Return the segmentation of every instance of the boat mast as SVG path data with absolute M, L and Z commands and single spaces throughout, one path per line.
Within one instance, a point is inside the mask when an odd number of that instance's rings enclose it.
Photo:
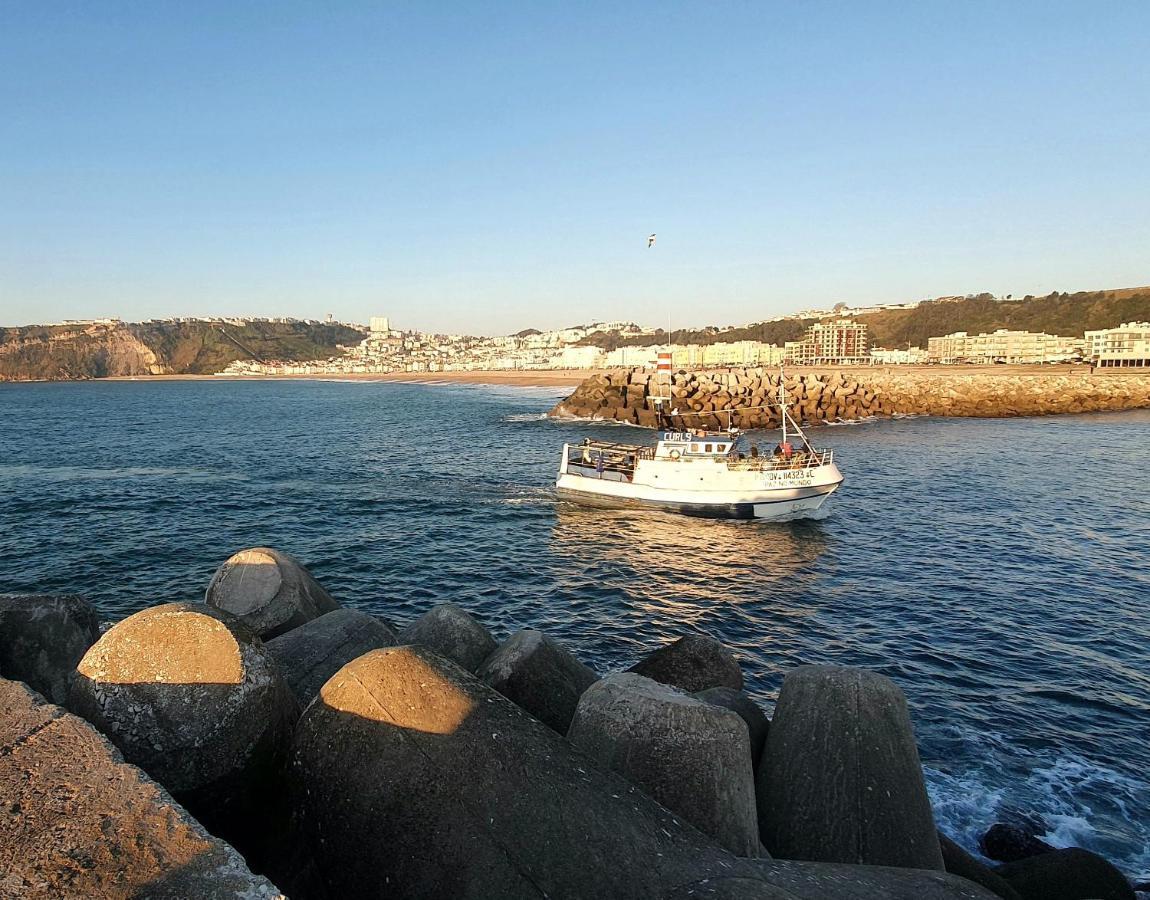
M 787 432 L 787 423 L 788 417 L 784 381 L 783 367 L 780 366 L 778 395 L 778 399 L 781 416 L 782 438 L 782 444 L 786 444 L 788 439 Z

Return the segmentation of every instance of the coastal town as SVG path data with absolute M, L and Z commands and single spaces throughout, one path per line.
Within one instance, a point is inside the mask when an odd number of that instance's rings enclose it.
M 1111 328 L 1086 331 L 1082 337 L 1003 329 L 975 335 L 962 331 L 928 338 L 926 347 L 885 348 L 871 344 L 867 326 L 855 317 L 881 309 L 912 308 L 914 303 L 895 306 L 858 309 L 804 310 L 785 319 L 818 320 L 807 326 L 802 340 L 774 343 L 752 340 L 722 340 L 721 330 L 710 343 L 670 343 L 657 341 L 665 333 L 626 321 L 600 322 L 549 331 L 528 330 L 509 336 L 487 337 L 425 333 L 394 328 L 388 317 L 372 317 L 360 344 L 344 348 L 344 354 L 314 361 L 239 359 L 218 374 L 227 376 L 312 375 L 343 375 L 534 370 L 595 370 L 613 368 L 653 367 L 658 353 L 670 353 L 674 368 L 687 370 L 732 367 L 1012 364 L 1019 365 L 1085 363 L 1099 368 L 1150 370 L 1150 322 L 1130 322 Z M 609 336 L 624 344 L 609 350 L 592 341 L 595 336 Z

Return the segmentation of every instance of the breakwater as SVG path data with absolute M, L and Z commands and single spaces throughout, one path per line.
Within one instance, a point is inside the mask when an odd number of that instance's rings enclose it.
M 499 639 L 461 606 L 439 603 L 405 624 L 344 607 L 292 556 L 267 548 L 251 548 L 222 563 L 200 603 L 167 603 L 145 609 L 98 633 L 93 610 L 81 597 L 0 595 L 0 754 L 0 788 L 10 800 L 0 812 L 0 856 L 5 890 L 18 897 L 122 897 L 146 895 L 216 897 L 507 897 L 944 898 L 1133 897 L 1132 887 L 1106 860 L 1084 850 L 1056 850 L 1017 829 L 1000 827 L 983 847 L 1007 862 L 993 870 L 936 831 L 905 696 L 889 678 L 861 668 L 803 665 L 787 673 L 772 720 L 744 692 L 739 656 L 707 634 L 687 633 L 646 651 L 626 672 L 598 673 L 549 634 L 524 628 Z
M 809 424 L 904 415 L 971 417 L 1012 417 L 1150 408 L 1150 375 L 1090 374 L 1087 370 L 1050 374 L 970 373 L 952 370 L 902 372 L 869 368 L 789 372 L 782 378 L 792 414 Z M 780 373 L 762 368 L 738 368 L 692 372 L 680 371 L 667 376 L 644 369 L 617 369 L 591 376 L 549 413 L 552 417 L 611 420 L 655 428 L 657 424 L 655 397 L 671 397 L 668 411 L 677 410 L 676 424 L 685 427 L 770 427 L 780 423 L 777 402 Z

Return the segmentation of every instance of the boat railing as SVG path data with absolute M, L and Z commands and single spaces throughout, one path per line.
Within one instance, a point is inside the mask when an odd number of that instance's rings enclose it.
M 640 460 L 654 458 L 654 449 L 649 447 L 594 441 L 576 445 L 568 445 L 567 460 L 568 466 L 600 473 L 605 471 L 622 473 L 628 476 L 633 475 L 636 464 Z
M 764 471 L 799 470 L 810 469 L 832 464 L 833 460 L 833 450 L 796 451 L 788 457 L 782 454 L 756 457 L 752 456 L 739 459 L 728 459 L 728 467 L 737 470 Z

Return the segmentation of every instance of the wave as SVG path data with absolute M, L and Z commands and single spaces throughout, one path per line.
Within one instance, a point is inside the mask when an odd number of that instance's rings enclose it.
M 506 423 L 523 422 L 548 421 L 550 417 L 547 412 L 541 413 L 530 413 L 510 414 L 503 417 L 501 421 Z
M 935 818 L 940 829 L 982 859 L 978 843 L 981 836 L 994 822 L 1035 818 L 1046 827 L 1038 836 L 1056 848 L 1079 847 L 1094 851 L 1111 861 L 1135 882 L 1150 879 L 1150 823 L 1145 806 L 1150 796 L 1150 783 L 1067 753 L 1037 764 L 1022 779 L 993 769 L 993 757 L 986 757 L 986 769 L 953 774 L 930 766 L 923 766 Z M 1012 755 L 1027 754 L 1014 746 Z
M 0 465 L 0 477 L 22 478 L 27 477 L 61 481 L 106 480 L 133 478 L 175 478 L 200 481 L 249 481 L 249 476 L 238 473 L 226 473 L 194 468 L 146 467 L 112 467 L 106 468 L 71 466 L 41 466 L 26 464 Z

